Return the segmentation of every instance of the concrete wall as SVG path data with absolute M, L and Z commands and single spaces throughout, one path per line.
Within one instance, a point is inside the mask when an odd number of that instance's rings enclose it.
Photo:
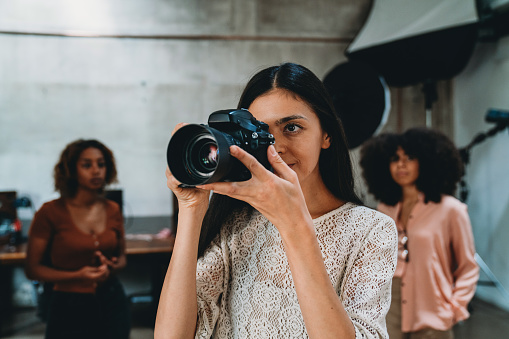
M 178 122 L 204 123 L 211 112 L 218 109 L 235 107 L 244 84 L 258 69 L 285 61 L 301 62 L 322 77 L 334 66 L 344 60 L 343 51 L 362 25 L 369 9 L 370 1 L 255 1 L 230 0 L 226 1 L 135 1 L 89 1 L 81 4 L 65 1 L 44 2 L 25 0 L 16 2 L 0 0 L 0 33 L 0 83 L 0 190 L 16 190 L 21 195 L 30 195 L 37 209 L 43 202 L 58 196 L 53 192 L 52 169 L 65 145 L 78 138 L 97 138 L 111 148 L 116 156 L 120 182 L 115 188 L 123 189 L 127 216 L 163 216 L 171 214 L 170 191 L 165 187 L 166 148 L 173 126 Z
M 177 122 L 204 123 L 213 110 L 235 107 L 244 84 L 259 68 L 287 61 L 302 63 L 322 77 L 333 67 L 344 60 L 343 51 L 361 27 L 371 4 L 370 0 L 276 1 L 233 0 L 211 1 L 189 0 L 93 0 L 84 2 L 23 0 L 17 1 L 0 0 L 0 191 L 14 190 L 31 198 L 36 210 L 44 202 L 58 196 L 53 190 L 52 170 L 64 145 L 78 138 L 97 138 L 112 149 L 116 157 L 120 181 L 115 187 L 123 190 L 127 233 L 156 233 L 159 229 L 169 226 L 172 212 L 171 193 L 165 185 L 166 148 L 173 127 Z M 128 294 L 149 290 L 147 274 L 131 262 L 122 277 Z M 16 288 L 13 297 L 15 305 L 24 306 L 33 305 L 31 284 L 25 280 L 22 269 L 16 269 L 14 276 Z M 34 212 L 30 209 L 19 209 L 25 233 Z
M 509 128 L 472 147 L 470 164 L 467 168 L 467 181 L 470 193 L 467 202 L 473 226 L 477 252 L 505 289 L 509 292 L 509 159 Z M 484 119 L 488 109 L 495 108 L 509 111 L 509 38 L 505 37 L 496 42 L 479 44 L 466 70 L 454 81 L 454 122 L 456 134 L 456 140 L 459 145 L 467 145 L 480 133 L 486 132 L 494 127 L 494 123 L 486 123 Z M 476 294 L 483 298 L 509 310 L 509 295 L 504 295 L 498 288 L 480 286 Z M 483 272 L 482 280 L 490 281 Z

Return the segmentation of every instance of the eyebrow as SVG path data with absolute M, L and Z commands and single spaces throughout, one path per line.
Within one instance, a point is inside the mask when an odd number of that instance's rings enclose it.
M 274 123 L 278 126 L 285 123 L 289 121 L 302 119 L 307 120 L 309 120 L 305 117 L 300 115 L 292 115 L 285 117 L 278 120 Z
M 94 161 L 105 161 L 105 158 L 103 157 L 99 157 L 101 158 L 92 159 L 94 158 L 78 158 L 78 161 L 85 161 L 89 162 Z

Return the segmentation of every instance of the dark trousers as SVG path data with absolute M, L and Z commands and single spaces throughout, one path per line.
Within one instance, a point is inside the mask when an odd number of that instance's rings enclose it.
M 53 291 L 51 298 L 46 330 L 46 339 L 66 339 L 70 338 L 77 339 L 85 338 L 90 339 L 128 339 L 130 331 L 130 311 L 128 302 L 122 286 L 117 279 L 114 277 L 98 287 L 95 294 L 77 293 L 70 293 L 57 291 Z

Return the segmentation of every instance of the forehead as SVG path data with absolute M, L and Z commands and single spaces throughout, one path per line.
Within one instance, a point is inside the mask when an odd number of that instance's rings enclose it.
M 93 147 L 89 147 L 81 152 L 79 159 L 80 160 L 88 160 L 103 159 L 104 157 L 102 152 L 98 149 Z
M 251 104 L 248 109 L 253 115 L 257 119 L 268 123 L 284 117 L 297 114 L 308 120 L 318 120 L 318 118 L 307 102 L 303 100 L 295 94 L 285 90 L 276 89 L 256 98 Z
M 398 145 L 394 153 L 394 155 L 401 156 L 408 156 L 407 152 L 405 150 L 402 146 Z
M 418 157 L 414 154 L 410 152 L 407 152 L 402 146 L 398 146 L 394 154 L 397 157 L 410 157 L 415 161 L 419 161 Z

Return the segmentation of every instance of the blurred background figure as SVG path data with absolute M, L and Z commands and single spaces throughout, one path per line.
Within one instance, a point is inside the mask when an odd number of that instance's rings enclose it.
M 455 145 L 443 134 L 430 128 L 412 128 L 401 134 L 385 133 L 370 139 L 362 146 L 360 162 L 369 191 L 379 201 L 378 210 L 390 216 L 396 221 L 399 241 L 398 262 L 393 281 L 391 308 L 386 318 L 390 339 L 407 338 L 453 338 L 452 326 L 469 317 L 467 306 L 474 294 L 479 274 L 479 270 L 474 258 L 475 252 L 471 225 L 466 205 L 452 196 L 463 173 L 463 164 Z
M 117 180 L 117 174 L 113 152 L 97 140 L 83 140 L 79 139 L 67 145 L 54 169 L 55 189 L 61 194 L 60 198 L 46 203 L 35 214 L 29 232 L 26 267 L 27 278 L 53 284 L 47 317 L 46 338 L 128 338 L 130 330 L 129 307 L 123 287 L 115 276 L 115 272 L 126 265 L 124 228 L 122 215 L 118 204 L 105 198 L 104 193 L 105 186 Z

